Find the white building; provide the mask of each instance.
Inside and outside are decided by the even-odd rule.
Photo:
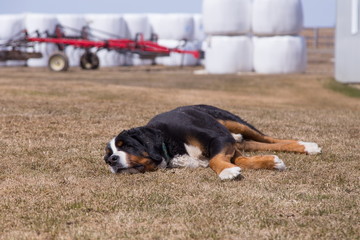
[[[336,56],[335,71],[335,76],[338,81],[346,83],[360,83],[360,66],[359,68],[360,57],[360,0],[337,0],[337,14],[336,35],[335,58]]]

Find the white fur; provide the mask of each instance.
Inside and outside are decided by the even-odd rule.
[[[243,140],[243,136],[240,134],[236,134],[232,133],[232,135],[236,142],[242,142]]]
[[[223,180],[230,180],[235,178],[240,175],[241,170],[240,167],[233,167],[231,168],[227,168],[222,171],[219,175],[220,179]]]
[[[274,155],[274,161],[275,165],[274,168],[280,171],[282,171],[286,169],[286,167],[284,163],[278,156]]]
[[[119,160],[119,164],[122,166],[124,167],[122,168],[128,168],[129,166],[128,162],[127,161],[127,155],[126,153],[122,151],[118,151],[118,154],[120,158]]]
[[[113,153],[117,152],[118,151],[115,144],[115,138],[113,138],[110,142],[110,147]]]
[[[203,160],[196,158],[194,158],[186,154],[184,155],[177,155],[172,159],[170,163],[170,167],[179,168],[189,168],[208,167],[208,162],[207,160]]]
[[[311,142],[305,142],[299,141],[298,144],[303,145],[305,148],[305,152],[310,155],[313,155],[321,153],[321,149],[318,145],[318,144]]]
[[[189,156],[193,158],[197,158],[198,159],[202,157],[202,152],[198,147],[190,145],[184,144],[185,146],[185,148]]]
[[[167,164],[164,158],[162,161],[158,166],[159,169],[163,169],[167,167]]]
[[[127,154],[123,151],[118,151],[118,150],[115,144],[115,138],[111,140],[110,145],[111,149],[113,153],[112,155],[116,155],[119,156],[119,159],[117,163],[117,166],[112,167],[113,169],[111,170],[112,172],[117,170],[119,167],[124,168],[128,168],[129,166],[128,162],[127,161]]]
[[[183,168],[185,167],[190,168],[207,167],[208,165],[208,161],[202,154],[202,152],[198,147],[190,145],[184,144],[187,154],[181,155],[177,155],[172,159],[170,163],[170,167]]]

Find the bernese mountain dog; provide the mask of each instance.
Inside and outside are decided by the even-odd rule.
[[[113,173],[135,173],[151,171],[161,168],[186,167],[209,167],[223,180],[241,178],[241,169],[265,169],[282,170],[286,168],[284,162],[275,155],[267,155],[247,157],[242,155],[242,151],[280,151],[310,154],[317,154],[321,152],[321,148],[315,143],[292,140],[283,140],[267,136],[239,117],[227,111],[209,105],[196,105],[192,106],[184,106],[158,115],[149,121],[147,125],[123,131],[106,145],[106,153],[104,159]]]

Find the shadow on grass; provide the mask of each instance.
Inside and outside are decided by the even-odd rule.
[[[345,84],[338,82],[334,79],[330,79],[330,80],[326,82],[325,87],[329,89],[347,96],[355,98],[360,98],[360,89],[355,88]]]

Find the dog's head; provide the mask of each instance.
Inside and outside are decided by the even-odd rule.
[[[163,138],[161,132],[158,130],[146,127],[141,127],[124,131],[110,141],[107,145],[105,150],[106,152],[104,158],[105,162],[110,166],[110,170],[114,173],[121,173],[126,172],[131,173],[135,173],[148,171],[152,171],[160,167],[166,167],[166,163],[164,159],[162,147],[163,143]]]

